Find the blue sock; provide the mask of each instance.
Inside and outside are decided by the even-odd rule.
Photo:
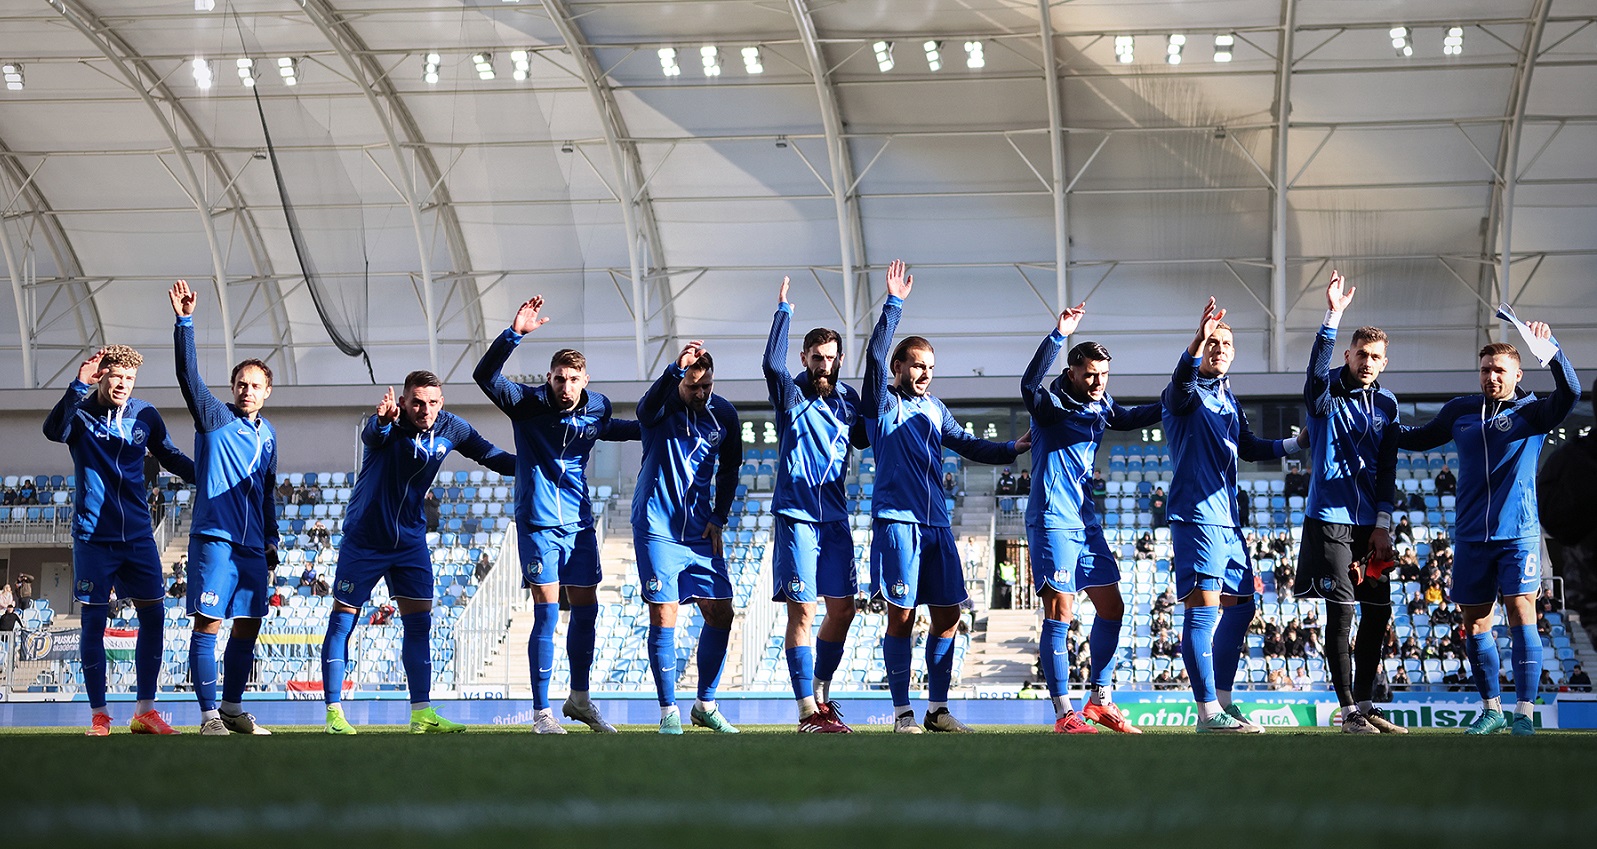
[[[1091,660],[1091,675],[1090,682],[1092,686],[1107,688],[1112,686],[1115,665],[1118,658],[1119,640],[1122,624],[1121,620],[1114,620],[1099,616],[1095,620],[1090,630],[1089,640]],[[1065,644],[1061,636],[1061,648]]]
[[[911,660],[912,646],[910,636],[896,637],[885,634],[882,640],[882,654],[893,705],[897,708],[907,708],[910,704],[909,692],[911,671]]]
[[[157,696],[162,660],[165,608],[161,602],[137,607],[138,629],[135,645],[136,698],[142,701],[153,701]]]
[[[650,625],[648,633],[649,643],[649,660],[656,686],[658,703],[662,706],[669,706],[675,703],[676,669],[675,644],[675,628]]]
[[[950,687],[954,658],[954,638],[929,636],[925,648],[925,657],[928,674],[928,700],[932,702],[947,702]]]
[[[325,702],[330,705],[340,704],[345,677],[350,642],[357,615],[354,611],[342,611],[335,608],[330,614],[328,628],[322,647],[322,672]]]
[[[215,652],[217,634],[194,631],[191,635],[189,658],[191,681],[201,711],[217,710],[217,681],[218,673]]]
[[[1543,648],[1540,637],[1534,625],[1524,625],[1512,627],[1512,650],[1513,674],[1517,702],[1534,702],[1539,688]]]
[[[406,674],[412,704],[429,703],[432,668],[430,645],[431,610],[425,610],[401,616],[403,630],[401,652],[402,664]]]
[[[1040,660],[1050,697],[1056,697],[1067,695],[1068,691],[1070,657],[1067,647],[1068,622],[1044,618],[1039,645]]]
[[[1500,673],[1500,659],[1494,636],[1491,630],[1481,634],[1473,634],[1468,637],[1466,644],[1466,653],[1471,665],[1472,678],[1478,692],[1483,699],[1499,698],[1501,693],[1499,677]]]
[[[815,662],[814,679],[824,681],[831,681],[844,656],[845,642],[835,642],[817,638],[815,645]]]
[[[701,701],[708,702],[714,700],[722,671],[730,637],[730,629],[717,628],[707,624],[701,628],[697,653],[697,665],[698,679],[697,698]]]
[[[224,649],[222,671],[222,701],[234,704],[241,702],[253,668],[256,637],[243,638],[232,632]]]
[[[81,623],[81,655],[82,675],[91,708],[99,708],[106,706],[107,672],[107,660],[104,640],[108,617],[108,604],[86,604],[82,606]]]
[[[1215,629],[1221,614],[1217,606],[1187,607],[1184,618],[1182,654],[1195,699],[1200,705],[1216,701],[1214,662]]]
[[[596,622],[599,608],[597,604],[587,605],[574,605],[570,608],[567,641],[567,652],[570,669],[571,690],[575,692],[587,692],[590,688],[590,674],[595,652],[596,636]]]
[[[1216,690],[1232,691],[1247,631],[1255,615],[1255,604],[1251,598],[1241,603],[1222,610],[1214,636],[1213,648],[1214,658],[1213,662]]]
[[[800,645],[787,648],[785,653],[792,687],[795,698],[800,700],[814,697],[814,650],[809,645]]]
[[[534,622],[528,644],[529,672],[534,689],[534,710],[541,710],[549,707],[549,686],[553,671],[555,655],[554,637],[559,615],[558,603],[536,603],[534,607]]]

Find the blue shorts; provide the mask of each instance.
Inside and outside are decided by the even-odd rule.
[[[634,539],[642,594],[647,603],[683,603],[696,599],[732,599],[733,592],[724,558],[713,555],[711,540],[703,539],[688,544],[672,539],[648,535],[635,535]]]
[[[594,529],[547,528],[519,531],[517,538],[525,586],[556,584],[581,587],[597,587],[602,578],[596,536]]]
[[[1039,592],[1045,589],[1061,593],[1074,593],[1079,589],[1119,584],[1121,577],[1117,562],[1100,528],[1088,529],[1051,529],[1028,527],[1027,532],[1029,542],[1033,583]]]
[[[160,555],[151,536],[139,539],[115,543],[99,543],[81,540],[75,541],[73,549],[74,597],[81,604],[108,604],[113,586],[119,599],[157,600],[165,597],[164,573],[160,563]]]
[[[774,518],[773,601],[782,602],[815,603],[818,595],[830,598],[851,598],[858,593],[858,578],[853,559],[854,546],[851,532],[846,521],[811,523],[779,515]]]
[[[1540,590],[1541,575],[1539,538],[1522,538],[1513,540],[1455,543],[1450,598],[1461,606],[1494,603],[1500,595],[1504,597],[1536,593]]]
[[[339,548],[334,584],[334,597],[336,601],[358,609],[370,600],[373,588],[379,578],[385,579],[391,597],[432,602],[435,594],[435,583],[429,548],[422,544],[400,549],[379,551],[359,547],[346,543]]]
[[[1170,526],[1173,552],[1173,570],[1176,582],[1175,597],[1184,600],[1194,590],[1219,591],[1221,595],[1251,597],[1254,593],[1255,580],[1253,568],[1239,528],[1181,522],[1172,522]]]
[[[228,541],[191,535],[189,548],[187,610],[189,616],[202,615],[212,619],[249,618],[263,618],[267,615],[270,575],[264,551],[255,551],[238,546]]]
[[[876,594],[898,608],[915,608],[919,603],[935,607],[957,606],[968,600],[959,554],[950,528],[913,523],[874,519],[871,552],[871,578]]]

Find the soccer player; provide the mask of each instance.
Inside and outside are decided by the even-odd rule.
[[[1553,347],[1548,360],[1556,389],[1543,399],[1518,388],[1523,375],[1518,349],[1503,341],[1484,346],[1479,353],[1480,394],[1458,397],[1446,403],[1436,417],[1421,427],[1402,429],[1398,447],[1409,450],[1429,450],[1453,440],[1459,453],[1457,512],[1451,598],[1462,610],[1473,679],[1484,705],[1480,716],[1465,732],[1474,735],[1492,734],[1508,726],[1500,704],[1500,657],[1493,633],[1495,601],[1501,596],[1511,628],[1513,677],[1517,703],[1511,729],[1513,735],[1534,735],[1534,702],[1539,684],[1542,650],[1533,603],[1541,580],[1535,475],[1545,435],[1566,418],[1578,402],[1580,391],[1576,373],[1544,322],[1531,322],[1524,328],[1527,344]]]
[[[516,523],[523,580],[533,593],[535,623],[528,644],[529,665],[535,688],[535,733],[566,733],[550,707],[548,693],[554,662],[554,637],[559,615],[559,592],[564,585],[570,606],[567,647],[571,678],[570,692],[561,713],[605,734],[616,732],[589,698],[590,674],[596,641],[597,591],[602,575],[586,476],[587,464],[596,440],[622,441],[639,439],[637,422],[613,418],[609,398],[586,389],[589,379],[584,354],[568,348],[554,352],[543,386],[532,386],[509,381],[500,371],[523,338],[550,320],[540,314],[544,301],[539,295],[522,304],[509,327],[497,337],[474,370],[474,379],[491,400],[511,418],[516,441]]]
[[[175,340],[178,383],[196,428],[195,457],[198,492],[190,526],[187,611],[193,622],[189,655],[191,676],[202,719],[200,735],[269,734],[241,704],[254,661],[254,649],[262,619],[267,613],[271,569],[277,565],[277,531],[274,500],[277,448],[274,428],[259,414],[272,389],[272,373],[266,362],[248,358],[233,367],[229,382],[234,402],[226,405],[206,387],[198,369],[193,320],[196,296],[185,281],[177,280],[168,295],[176,317]],[[217,672],[215,646],[222,619],[233,620],[223,659],[221,703],[216,700]]]
[[[925,652],[928,675],[928,707],[923,728],[936,732],[971,732],[946,708],[954,658],[953,645],[962,603],[969,599],[942,486],[942,444],[973,461],[996,465],[1009,464],[1030,447],[1030,432],[1013,442],[990,442],[965,433],[941,401],[928,393],[936,358],[929,340],[909,335],[888,353],[913,281],[901,259],[892,261],[886,277],[888,296],[869,342],[862,407],[878,470],[873,496],[872,585],[888,604],[882,652],[895,714],[894,732],[920,733],[909,698],[913,626],[917,604],[929,606],[930,626]]]
[[[1248,720],[1230,698],[1247,628],[1254,616],[1254,572],[1242,535],[1236,497],[1238,460],[1270,460],[1297,451],[1298,439],[1264,440],[1255,437],[1225,378],[1234,358],[1233,334],[1211,296],[1203,312],[1198,331],[1181,358],[1162,397],[1164,426],[1171,446],[1174,473],[1168,508],[1173,548],[1176,595],[1185,603],[1182,654],[1198,707],[1198,732],[1257,733],[1264,729]]]
[[[175,734],[154,708],[162,657],[165,585],[160,556],[154,541],[146,495],[144,460],[149,451],[165,469],[191,482],[194,478],[194,462],[175,447],[159,412],[147,402],[130,397],[143,356],[129,346],[112,344],[89,357],[43,424],[46,438],[68,445],[74,464],[73,570],[76,600],[82,605],[81,652],[83,675],[91,710],[90,736],[109,736],[112,720],[106,701],[106,652],[104,639],[112,587],[119,598],[134,600],[139,625],[135,646],[136,706],[129,728],[135,734]]]
[[[856,390],[837,381],[843,357],[840,333],[819,327],[807,332],[801,355],[805,371],[795,379],[787,370],[788,334],[794,306],[787,300],[790,280],[784,276],[763,362],[763,370],[776,418],[780,457],[772,509],[775,514],[775,545],[773,559],[773,601],[787,604],[786,657],[799,712],[799,732],[849,733],[835,702],[829,699],[830,680],[841,662],[858,590],[845,488],[851,445],[866,446]],[[812,650],[811,633],[818,595],[825,598],[826,616]]]
[[[1355,330],[1344,354],[1344,365],[1332,371],[1331,362],[1340,320],[1357,288],[1344,289],[1344,278],[1333,270],[1326,292],[1328,311],[1312,345],[1304,392],[1309,416],[1310,477],[1294,596],[1325,599],[1327,671],[1341,706],[1343,732],[1356,734],[1407,733],[1372,704],[1372,692],[1391,613],[1390,580],[1385,573],[1369,578],[1362,561],[1392,562],[1391,512],[1393,508],[1399,415],[1395,395],[1379,386],[1378,377],[1388,365],[1386,333],[1369,325]],[[1361,614],[1355,650],[1349,647],[1356,603]]]
[[[1076,714],[1069,695],[1069,656],[1065,646],[1077,590],[1086,591],[1097,614],[1090,632],[1091,694],[1082,714],[1099,725],[1118,732],[1140,733],[1112,702],[1113,662],[1118,647],[1124,609],[1118,564],[1104,536],[1090,490],[1096,452],[1106,429],[1134,430],[1160,422],[1161,406],[1158,402],[1129,409],[1116,404],[1107,392],[1111,356],[1100,342],[1082,342],[1068,351],[1067,369],[1050,384],[1044,385],[1056,357],[1086,313],[1084,303],[1060,313],[1056,328],[1040,344],[1021,381],[1022,395],[1031,417],[1033,483],[1026,518],[1034,585],[1043,598],[1044,620],[1038,653],[1056,713],[1056,733],[1096,733],[1096,729]]]
[[[713,394],[714,360],[700,341],[689,342],[638,402],[637,410],[644,450],[638,483],[633,496],[631,518],[642,594],[650,609],[649,657],[661,710],[660,734],[678,735],[683,732],[675,696],[676,671],[675,626],[678,605],[695,600],[704,617],[697,650],[698,696],[691,713],[692,723],[720,733],[739,733],[714,704],[733,620],[732,589],[721,542],[743,457],[738,413],[728,400]]]
[[[442,381],[431,371],[417,370],[406,376],[401,396],[396,400],[391,386],[362,428],[363,458],[346,514],[334,581],[334,603],[323,645],[322,666],[326,709],[325,729],[328,734],[356,734],[345,716],[341,701],[351,635],[361,607],[369,600],[378,578],[385,580],[391,596],[397,601],[402,627],[401,658],[410,692],[410,734],[462,732],[467,727],[439,716],[429,702],[432,673],[430,631],[435,584],[422,504],[445,458],[452,449],[503,475],[515,471],[515,458],[495,446],[460,417],[443,410]]]

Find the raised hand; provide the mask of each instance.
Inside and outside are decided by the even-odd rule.
[[[539,314],[544,302],[542,295],[531,298],[521,305],[512,321],[511,328],[515,333],[524,335],[537,329],[550,320],[548,317],[544,317]]]
[[[888,293],[902,300],[909,296],[913,283],[913,276],[906,273],[907,265],[901,260],[895,259],[890,263],[887,274],[886,283]]]
[[[1057,325],[1057,330],[1060,335],[1068,337],[1078,327],[1086,312],[1085,307],[1085,301],[1074,307],[1067,309],[1059,314]]]
[[[1343,312],[1351,302],[1356,292],[1356,287],[1344,289],[1345,280],[1338,271],[1333,269],[1326,292],[1328,308],[1333,312]]]
[[[785,275],[779,289],[779,303],[784,304],[789,304],[788,298],[788,294],[790,286],[790,278]]]
[[[95,384],[104,375],[105,370],[100,368],[100,362],[104,353],[103,349],[93,354],[80,365],[77,376],[77,381],[84,384]]]
[[[1189,353],[1195,356],[1201,350],[1204,343],[1215,331],[1225,316],[1226,310],[1218,307],[1215,298],[1211,297],[1206,304],[1195,339],[1189,348]]]
[[[180,317],[192,316],[195,310],[196,296],[184,279],[176,281],[169,291],[169,298],[175,314]]]
[[[376,414],[382,424],[390,424],[399,418],[400,411],[392,386],[390,386],[382,400],[376,405]]]
[[[1526,322],[1527,327],[1537,338],[1545,340],[1552,338],[1552,332],[1550,327],[1547,323],[1538,321]]]
[[[679,355],[676,361],[678,368],[685,370],[698,360],[704,351],[704,344],[702,340],[694,340],[687,344]]]

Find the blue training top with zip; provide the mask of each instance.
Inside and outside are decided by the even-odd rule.
[[[153,532],[146,494],[144,459],[147,450],[170,472],[191,483],[195,480],[194,462],[176,448],[156,407],[132,397],[121,407],[102,405],[94,386],[74,380],[43,423],[44,434],[50,440],[68,445],[74,464],[73,539],[98,543],[127,542],[151,537]]]
[[[640,440],[641,431],[636,421],[612,418],[612,404],[604,394],[584,391],[573,409],[560,409],[552,402],[548,385],[527,385],[508,380],[500,371],[524,336],[508,328],[495,339],[472,374],[479,387],[511,419],[516,449],[516,520],[518,527],[529,529],[588,529],[594,524],[586,477],[587,464],[595,442]]]
[[[1043,340],[1021,380],[1021,395],[1031,416],[1032,449],[1032,488],[1026,510],[1027,526],[1050,529],[1084,529],[1101,527],[1090,490],[1096,452],[1106,429],[1125,431],[1148,427],[1161,421],[1162,409],[1160,402],[1129,408],[1121,407],[1107,393],[1102,400],[1079,401],[1072,395],[1064,373],[1045,386],[1053,364],[1067,339],[1055,330]]]
[[[276,485],[276,432],[264,417],[249,418],[232,404],[224,404],[205,385],[198,371],[193,321],[191,316],[178,317],[174,331],[178,383],[196,427],[195,458],[198,491],[191,522],[191,535],[223,540],[256,552],[276,545],[278,541],[273,493]]]
[[[454,450],[496,472],[507,475],[516,472],[516,457],[496,447],[460,416],[441,410],[429,431],[418,432],[403,417],[384,425],[375,414],[368,417],[360,435],[364,448],[361,466],[344,519],[344,543],[368,550],[394,550],[425,544],[426,522],[423,506],[425,496],[449,451]]]
[[[632,502],[631,521],[635,532],[691,544],[703,538],[708,522],[724,527],[733,501],[742,460],[741,432],[737,412],[729,401],[712,393],[704,411],[693,410],[682,401],[678,388],[686,372],[673,361],[639,401],[637,411],[644,449],[642,465]],[[715,503],[711,507],[712,478]]]
[[[1286,454],[1284,441],[1256,438],[1224,377],[1204,378],[1199,373],[1201,358],[1182,352],[1170,383],[1162,395],[1163,421],[1174,467],[1166,514],[1170,521],[1229,527],[1240,527],[1236,497],[1239,460],[1257,461],[1279,458]]]
[[[863,410],[877,468],[871,513],[877,519],[949,528],[951,523],[942,482],[942,447],[946,443],[953,451],[973,461],[990,464],[1012,463],[1018,455],[1015,442],[994,442],[967,435],[941,401],[930,394],[918,397],[903,395],[890,385],[889,361],[893,338],[902,313],[903,300],[889,294],[869,342],[864,385]]]
[[[776,420],[778,440],[778,462],[772,512],[792,519],[812,523],[844,520],[848,517],[846,483],[851,446],[862,448],[868,446],[856,391],[841,382],[825,397],[816,392],[807,369],[795,378],[786,367],[792,306],[783,302],[775,312],[762,366]]]
[[[1391,514],[1395,498],[1399,413],[1395,396],[1375,383],[1368,387],[1358,387],[1345,366],[1330,369],[1338,329],[1327,324],[1319,329],[1312,347],[1304,392],[1308,411],[1311,475],[1305,515],[1328,523],[1366,526],[1375,525],[1378,514]]]
[[[1547,433],[1559,425],[1577,405],[1580,393],[1578,378],[1572,365],[1561,350],[1549,364],[1556,389],[1544,399],[1517,387],[1515,399],[1491,402],[1480,394],[1458,397],[1446,403],[1436,417],[1421,427],[1402,427],[1398,445],[1405,450],[1429,450],[1453,441],[1459,457],[1454,535],[1457,540],[1474,542],[1510,540],[1540,536],[1535,478],[1539,455]]]

